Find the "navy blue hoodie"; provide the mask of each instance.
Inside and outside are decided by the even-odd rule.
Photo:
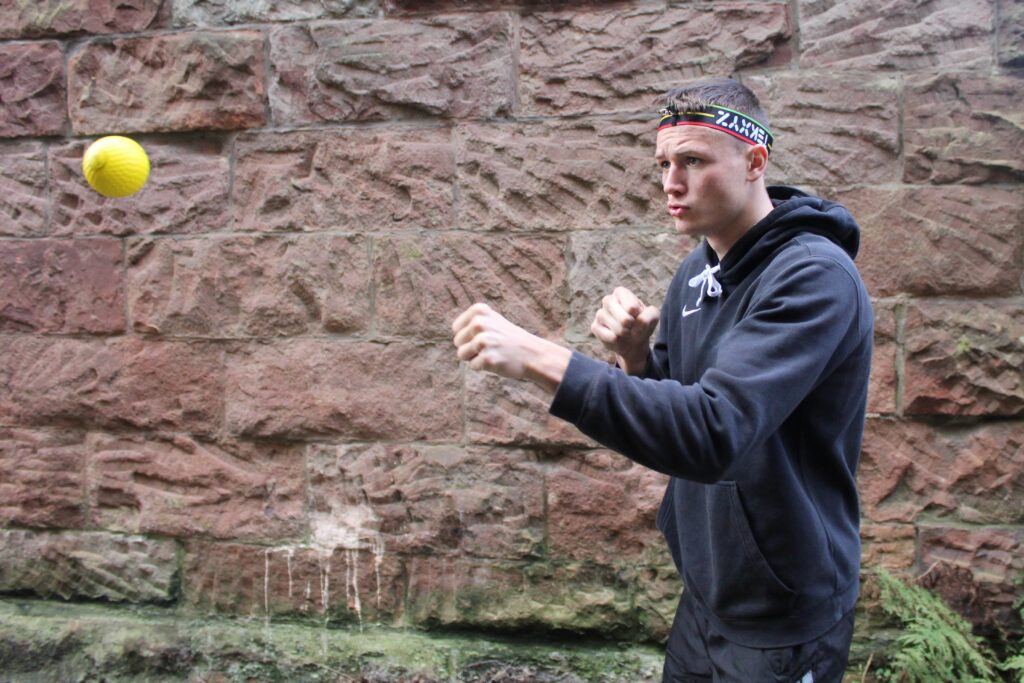
[[[645,466],[671,476],[657,519],[684,583],[704,607],[717,630],[730,640],[751,647],[778,647],[803,643],[825,632],[855,605],[859,586],[859,511],[855,477],[863,432],[873,333],[873,316],[869,298],[852,260],[859,245],[859,228],[843,206],[789,188],[770,187],[774,209],[731,248],[721,263],[706,241],[682,262],[667,292],[657,337],[642,378],[575,352],[549,410],[595,440]]]

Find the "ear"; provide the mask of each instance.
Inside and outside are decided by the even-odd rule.
[[[745,153],[747,168],[747,181],[755,181],[763,177],[767,169],[768,159],[768,149],[763,145],[749,146]]]

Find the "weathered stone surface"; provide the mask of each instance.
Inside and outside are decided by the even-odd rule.
[[[999,22],[997,42],[998,46],[998,61],[1001,66],[1013,68],[1024,67],[1024,3],[1019,0],[999,0]]]
[[[588,8],[604,5],[613,5],[622,0],[384,0],[385,11],[389,15],[403,15],[452,11],[506,10],[520,8],[527,9]]]
[[[12,38],[80,34],[129,33],[158,28],[162,25],[159,12],[161,0],[37,0],[30,2],[21,1],[7,2],[0,5],[0,39]]]
[[[377,331],[385,334],[451,339],[453,320],[472,303],[487,303],[510,320],[535,334],[547,337],[561,337],[566,316],[564,291],[566,283],[565,239],[553,237],[526,238],[501,235],[467,235],[463,233],[449,233],[442,235],[407,236],[380,239],[374,245],[374,282]]]
[[[190,32],[148,37],[90,41],[68,59],[68,99],[72,126],[76,134],[88,135],[114,131],[123,132],[251,128],[266,124],[264,83],[263,34],[257,31]]]
[[[345,545],[330,537],[323,539],[315,537],[310,541],[270,547],[222,543],[191,542],[187,544],[184,564],[183,589],[185,602],[194,609],[260,617],[277,616],[309,617],[319,622],[394,623],[402,614],[406,579],[404,562],[397,555],[389,554],[366,538]]]
[[[302,447],[238,443],[215,444],[184,437],[154,437],[90,434],[87,443],[89,454],[89,493],[92,524],[105,529],[133,533],[154,533],[166,536],[207,536],[232,539],[279,539],[300,536],[305,530],[304,512],[305,490]]]
[[[85,515],[84,479],[86,452],[82,434],[72,431],[33,431],[17,429],[0,429],[0,526],[13,525],[40,527],[77,527],[84,525]]]
[[[267,236],[178,240],[146,239],[134,242],[129,246],[127,283],[133,328],[138,331],[166,335],[192,335],[206,337],[258,337],[317,333],[350,333],[365,330],[369,320],[369,242],[364,237]]]
[[[652,99],[685,81],[708,75],[727,75],[745,67],[787,63],[790,59],[787,5],[781,2],[717,3],[697,7],[686,5],[668,7],[646,4],[592,12],[538,12],[522,16],[519,62],[521,115],[564,115],[627,110],[649,112],[652,135],[655,116]]]
[[[889,183],[898,180],[901,174],[899,140],[900,129],[897,80],[888,78],[865,78],[859,74],[810,75],[779,72],[769,75],[745,78],[744,83],[756,93],[769,115],[769,126],[776,139],[771,155],[767,182],[795,185],[804,184],[839,184]]]
[[[801,67],[835,67],[849,69],[907,70],[929,68],[984,69],[992,65],[993,0],[926,0],[914,3],[894,3],[883,0],[858,0],[843,2],[832,0],[799,0],[801,51]]]
[[[454,221],[454,164],[451,151],[451,132],[445,129],[341,130],[279,134],[265,133],[240,136],[236,146],[237,161],[231,207],[238,227],[245,230],[347,230],[363,232],[401,228],[450,228]]]
[[[1024,593],[1018,581],[1024,570],[1024,528],[1008,529],[986,528],[966,529],[925,527],[920,530],[921,571],[930,570],[921,582],[923,586],[937,592],[959,612],[984,629],[996,631],[1020,626],[1019,614],[1015,604]]]
[[[646,639],[664,643],[668,637],[683,588],[683,583],[673,563],[666,544],[662,541],[658,554],[659,561],[648,565],[626,563],[619,570],[619,574],[634,592],[633,603],[639,622],[639,630]]]
[[[916,531],[913,526],[902,524],[878,524],[861,522],[861,536],[862,550],[861,561],[864,569],[883,568],[892,572],[904,572],[913,568],[916,558]]]
[[[549,546],[550,557],[610,563],[618,560],[649,564],[660,558],[659,549],[666,544],[654,521],[668,481],[668,477],[638,465],[620,455],[607,451],[573,453],[552,463],[546,476]]]
[[[907,414],[998,415],[1008,416],[1024,414],[1024,311],[1019,302],[991,302],[975,301],[940,303],[922,301],[909,307],[905,327],[905,369],[904,410]]]
[[[40,142],[19,142],[0,143],[0,236],[11,236],[20,237],[41,236],[45,234],[49,201],[47,195],[47,164],[45,147]]]
[[[539,556],[544,539],[544,476],[528,452],[501,449],[465,448],[458,446],[395,446],[376,444],[368,446],[310,446],[308,469],[311,500],[310,515],[314,538],[335,539],[339,544],[354,547],[365,539],[371,546],[389,552],[517,559]]]
[[[146,150],[151,166],[150,175],[145,186],[129,199],[102,197],[87,184],[82,173],[82,161],[88,142],[76,142],[50,147],[49,170],[53,196],[53,209],[48,232],[55,235],[83,235],[106,234],[120,236],[135,234],[200,233],[222,230],[230,223],[226,199],[229,189],[229,147],[222,138],[197,136],[189,139],[138,140]]]
[[[173,0],[174,10],[174,22],[176,26],[219,26],[243,23],[256,23],[302,21],[336,18],[356,18],[376,16],[380,8],[380,0],[288,0],[284,2],[272,0]]]
[[[272,73],[270,102],[275,124],[289,124],[328,121],[389,120],[421,115],[463,118],[502,116],[511,112],[514,91],[511,18],[504,14],[471,14],[399,21],[387,19],[359,20],[274,28],[270,33]]]
[[[826,192],[825,196],[846,205],[862,228],[857,264],[871,296],[889,296],[902,293],[925,296],[1009,296],[1020,292],[1024,250],[1024,232],[1020,229],[1024,216],[1024,195],[1017,190],[986,186],[978,187],[950,186],[946,187],[914,187],[899,189],[872,187]]]
[[[449,440],[461,435],[461,380],[455,350],[450,343],[436,346],[407,343],[376,344],[301,340],[268,345],[254,344],[238,348],[228,357],[227,426],[234,433],[263,437],[296,437],[322,435],[341,435],[358,439]]]
[[[664,232],[652,234],[616,232],[577,232],[572,235],[571,242],[569,284],[571,307],[569,334],[577,338],[591,337],[590,328],[596,312],[602,305],[603,296],[612,294],[617,287],[626,287],[649,306],[661,307],[669,284],[680,263],[695,246],[695,241],[670,232],[671,228]]]
[[[964,74],[942,74],[937,76],[919,77],[908,82],[905,94],[904,126],[906,150],[906,167],[904,177],[907,182],[956,183],[1012,183],[1024,180],[1024,161],[1018,151],[1024,144],[1024,116],[1019,105],[1024,97],[1024,86],[1019,79],[1004,77],[974,77]]]
[[[64,85],[65,73],[63,52],[59,43],[52,41],[30,43],[16,43],[0,45],[0,123],[0,138],[53,135],[63,133],[67,124],[67,116]]]
[[[867,423],[859,473],[859,482],[864,515],[872,521],[880,523],[915,522],[923,515],[948,517],[951,521],[992,524],[1019,524],[1024,522],[1024,439],[1019,424],[997,422],[975,427],[938,427],[916,422],[871,418]]]
[[[152,539],[136,536],[122,536],[98,532],[45,533],[21,530],[0,530],[0,592],[29,592],[44,597],[103,599],[112,602],[169,602],[173,597],[173,586],[176,569],[176,547],[173,541]]]
[[[609,228],[625,225],[670,225],[654,157],[654,132],[651,121],[614,121],[593,119],[522,124],[463,125],[456,130],[456,151],[460,195],[459,226],[466,230],[563,230]]]
[[[125,330],[121,243],[111,239],[67,240],[48,240],[0,240],[0,317],[0,332],[116,333]]]
[[[875,303],[874,308],[875,321],[874,334],[874,345],[867,401],[867,412],[872,413],[892,414],[897,411],[898,376],[897,369],[898,350],[897,341],[897,325],[894,305]]]
[[[0,425],[78,425],[170,430],[209,433],[219,429],[223,413],[224,379],[222,350],[212,343],[156,342],[131,338],[108,341],[34,337],[9,337],[4,341],[5,353],[0,354]]]

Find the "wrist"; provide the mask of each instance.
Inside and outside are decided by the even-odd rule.
[[[552,394],[556,391],[564,376],[572,356],[572,351],[555,343],[536,337],[536,347],[526,365],[526,378],[542,387]]]
[[[617,358],[619,365],[627,374],[634,375],[642,375],[646,369],[647,362],[650,352],[649,348],[643,347],[639,352],[628,356],[618,354]]]

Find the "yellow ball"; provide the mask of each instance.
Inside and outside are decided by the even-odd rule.
[[[99,193],[108,197],[123,197],[133,194],[143,187],[148,178],[150,166],[147,154],[141,146],[133,140],[122,136],[107,136],[94,141],[86,151],[82,161],[83,172],[88,183]]]

